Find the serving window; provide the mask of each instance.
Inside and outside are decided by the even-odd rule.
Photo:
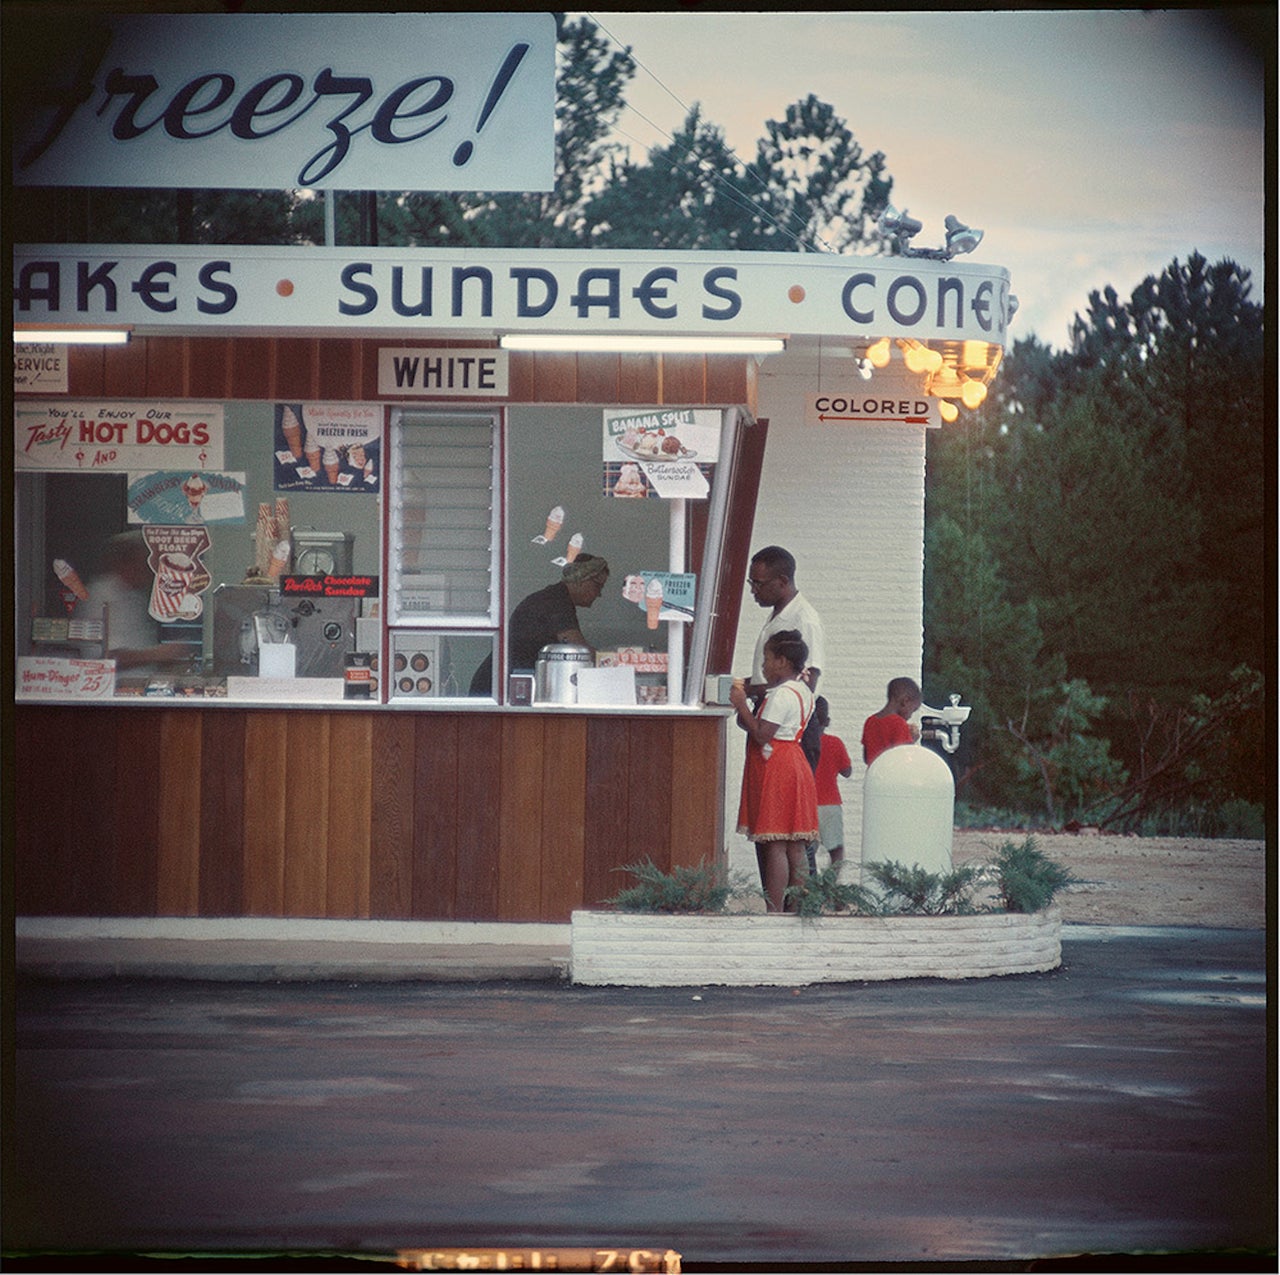
[[[709,612],[685,541],[685,506],[721,497],[720,442],[735,414],[718,409],[517,405],[488,408],[325,402],[60,401],[20,401],[16,410],[19,461],[15,478],[17,698],[22,699],[188,698],[260,702],[349,701],[425,707],[447,701],[498,704],[523,701],[510,675],[530,672],[509,645],[511,617],[523,599],[559,583],[591,557],[607,559],[610,574],[597,596],[577,606],[578,625],[601,673],[581,702],[624,705],[681,702],[686,659]],[[660,609],[648,605],[657,580],[662,589]]]
[[[380,406],[328,402],[20,401],[15,410],[18,446],[15,480],[17,698],[81,700],[136,696],[261,700],[342,699],[347,692],[349,656],[376,652],[381,602],[381,510],[384,409]]]

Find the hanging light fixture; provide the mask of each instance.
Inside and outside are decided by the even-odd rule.
[[[908,370],[914,373],[923,373],[926,369],[923,349],[918,343],[910,340],[899,340],[898,344],[903,354],[904,362]]]
[[[954,368],[949,365],[944,365],[934,374],[929,383],[928,392],[935,397],[956,397],[961,394],[963,386],[961,379]]]

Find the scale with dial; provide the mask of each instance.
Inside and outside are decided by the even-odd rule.
[[[293,573],[299,575],[350,575],[353,571],[353,551],[354,533],[321,531],[312,528],[292,527],[291,532],[293,555]]]

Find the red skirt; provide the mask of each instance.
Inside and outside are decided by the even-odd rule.
[[[753,743],[748,743],[738,819],[738,831],[754,842],[769,841],[810,841],[818,837],[817,801],[813,773],[798,741],[779,743],[775,741],[771,745],[771,755],[766,759],[761,748]]]

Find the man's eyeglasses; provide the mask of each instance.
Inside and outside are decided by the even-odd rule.
[[[771,583],[775,577],[756,578],[748,576],[748,585],[750,589],[755,590]]]

